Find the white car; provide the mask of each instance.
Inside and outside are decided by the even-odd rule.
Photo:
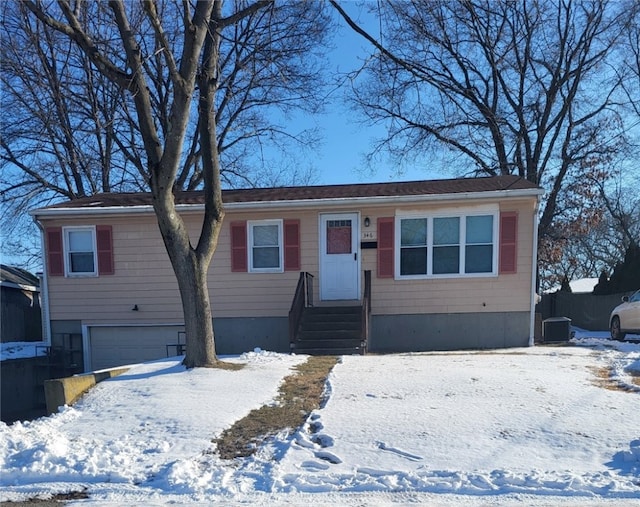
[[[615,307],[611,313],[609,321],[611,337],[614,340],[623,341],[627,333],[640,334],[640,289],[631,296],[622,296],[622,304]]]

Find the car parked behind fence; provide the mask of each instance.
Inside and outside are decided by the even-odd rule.
[[[622,297],[622,303],[614,308],[609,318],[611,338],[614,340],[623,341],[627,333],[631,333],[640,334],[640,289],[632,295]]]

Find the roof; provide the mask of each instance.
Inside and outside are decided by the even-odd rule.
[[[17,267],[0,264],[0,284],[4,286],[34,291],[39,287],[39,281],[38,277],[23,269]]]
[[[355,184],[262,188],[223,190],[223,202],[227,205],[241,204],[310,202],[358,199],[403,198],[464,194],[471,194],[493,192],[517,192],[536,196],[542,192],[539,187],[523,178],[512,175],[491,177],[412,181],[404,182]],[[112,208],[152,207],[152,195],[148,193],[104,193],[55,204],[41,210],[36,210],[31,213],[37,215],[46,210],[79,210],[93,208],[105,209]],[[201,190],[175,193],[176,205],[204,205],[204,195]]]

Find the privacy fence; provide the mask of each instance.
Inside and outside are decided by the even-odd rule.
[[[559,291],[551,294],[544,294],[535,311],[541,314],[543,320],[552,317],[567,317],[571,319],[571,325],[591,331],[603,331],[609,329],[609,315],[613,308],[621,303],[622,296],[631,294],[631,292],[609,295],[577,294]]]

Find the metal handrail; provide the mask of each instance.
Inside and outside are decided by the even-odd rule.
[[[364,288],[362,309],[361,320],[362,324],[361,337],[361,354],[367,353],[366,352],[368,345],[370,330],[371,299],[371,270],[364,270]]]
[[[296,336],[304,308],[309,306],[313,306],[313,274],[306,272],[301,272],[299,277],[291,307],[289,314],[289,332],[290,344],[293,344],[296,340]]]

